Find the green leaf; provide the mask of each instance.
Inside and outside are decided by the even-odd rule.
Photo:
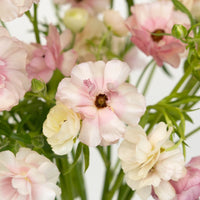
[[[63,172],[63,175],[65,175],[71,172],[71,171],[76,165],[78,161],[82,151],[83,144],[80,142],[79,142],[76,152],[75,157],[73,163],[71,163],[68,169],[67,168],[65,172]]]
[[[83,145],[83,152],[85,164],[85,170],[84,171],[86,172],[89,166],[89,164],[90,160],[89,162],[90,156],[89,147],[87,145]]]

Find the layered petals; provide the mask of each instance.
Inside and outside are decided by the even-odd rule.
[[[169,64],[174,67],[178,67],[180,62],[180,54],[185,51],[185,45],[175,38],[171,36],[163,35],[158,36],[153,34],[158,33],[171,33],[171,30],[174,24],[181,24],[187,27],[190,23],[186,15],[178,11],[174,11],[172,2],[168,1],[159,1],[161,2],[156,2],[144,4],[139,4],[132,7],[131,12],[132,10],[132,15],[127,19],[126,24],[129,30],[132,34],[131,41],[141,50],[148,56],[151,55],[156,60],[157,65],[162,66],[164,62]]]
[[[56,99],[71,108],[76,112],[80,113],[83,120],[79,138],[82,142],[90,146],[107,145],[117,142],[123,135],[125,130],[125,123],[129,123],[136,124],[145,110],[145,104],[144,97],[138,93],[135,87],[128,84],[124,83],[128,76],[130,71],[129,66],[124,62],[117,60],[113,60],[106,63],[102,61],[81,63],[73,68],[71,74],[71,78],[64,78],[59,84],[56,96]]]
[[[0,163],[4,168],[1,167],[0,174],[0,194],[1,198],[9,200],[13,199],[28,200],[41,200],[45,199],[50,200],[54,200],[56,196],[60,194],[60,190],[56,184],[58,180],[59,172],[56,166],[49,160],[43,156],[29,149],[25,148],[20,148],[19,152],[15,156],[12,152],[8,151],[4,151],[0,153]]]
[[[167,125],[162,122],[160,122],[151,133],[147,136],[143,129],[139,126],[130,126],[126,129],[124,140],[121,144],[118,151],[119,158],[121,159],[122,168],[125,173],[125,179],[128,185],[140,195],[144,199],[151,195],[152,190],[150,189],[153,187],[155,194],[161,199],[171,200],[175,195],[174,188],[166,181],[173,180],[177,180],[184,176],[185,172],[184,161],[183,155],[181,153],[180,149],[176,148],[170,151],[166,151],[167,148],[171,147],[175,144],[168,139],[171,133],[171,129],[167,130]],[[164,199],[164,192],[169,193]]]

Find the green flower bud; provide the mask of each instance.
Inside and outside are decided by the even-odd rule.
[[[180,39],[185,38],[187,34],[187,30],[183,25],[179,24],[175,24],[172,29],[172,32],[171,32],[174,37]]]
[[[31,88],[34,93],[38,93],[42,91],[43,91],[46,86],[45,83],[40,81],[41,80],[36,79],[32,79],[31,84]]]
[[[71,8],[69,11],[68,9],[64,16],[63,21],[66,27],[70,29],[72,32],[76,33],[81,31],[85,26],[88,20],[89,15],[87,11],[85,9],[77,8]]]

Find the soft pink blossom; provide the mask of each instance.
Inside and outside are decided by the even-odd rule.
[[[177,181],[171,181],[172,186],[173,186],[176,191],[176,198],[173,200],[197,200],[200,196],[200,156],[190,159],[192,160],[186,165],[187,173],[184,177]]]
[[[0,199],[11,200],[54,200],[56,196],[60,194],[60,190],[56,184],[58,180],[59,172],[55,164],[53,164],[50,160],[34,151],[27,148],[20,148],[19,152],[15,155],[10,151],[4,151],[0,153]]]
[[[182,24],[188,26],[190,22],[187,16],[179,11],[174,11],[172,2],[160,1],[162,2],[156,2],[144,4],[138,4],[131,8],[132,14],[127,20],[126,24],[132,34],[131,41],[141,50],[147,55],[151,55],[155,60],[159,66],[162,66],[164,61],[174,67],[178,67],[180,62],[180,53],[183,53],[185,50],[185,46],[180,41],[175,38],[171,36],[156,36],[151,33],[171,33],[171,30],[174,24]]]
[[[11,38],[5,28],[0,27],[0,111],[6,110],[10,110],[13,106],[17,105],[20,99],[22,99],[25,93],[30,87],[30,83],[27,76],[25,68],[27,54],[20,41],[19,41],[15,38]]]
[[[76,112],[81,114],[83,120],[79,137],[80,141],[90,146],[107,145],[118,141],[123,136],[125,129],[125,123],[130,124],[134,124],[138,123],[139,119],[145,110],[145,104],[144,97],[138,93],[136,88],[130,84],[124,83],[128,76],[130,71],[129,66],[124,62],[117,60],[113,60],[106,63],[102,61],[82,63],[74,67],[71,74],[71,78],[64,78],[60,83],[57,90],[56,99],[60,101],[71,108]]]
[[[54,0],[55,3],[60,4],[69,4],[73,7],[80,7],[86,9],[91,14],[96,14],[103,11],[104,10],[109,6],[109,1],[111,0],[77,0],[79,1],[75,0]]]
[[[34,44],[27,46],[27,50],[29,53],[29,55],[27,67],[27,71],[30,79],[34,78],[41,79],[45,82],[48,82],[52,76],[54,70],[57,68],[66,76],[69,76],[72,68],[75,64],[77,57],[77,56],[76,52],[72,49],[68,50],[69,51],[62,52],[64,49],[70,45],[72,38],[71,32],[69,30],[65,30],[60,36],[55,26],[51,25],[49,27],[49,33],[46,39],[47,40],[47,44],[46,45]]]
[[[25,13],[23,12],[25,12],[30,9],[33,3],[37,3],[40,1],[38,0],[1,0],[0,3],[0,18],[1,20],[7,22],[5,21],[10,21],[18,17],[19,17]]]

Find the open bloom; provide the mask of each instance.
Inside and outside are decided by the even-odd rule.
[[[60,36],[55,26],[51,25],[49,27],[49,33],[46,39],[47,40],[47,44],[43,46],[44,45],[35,44],[29,45],[27,46],[28,56],[27,71],[30,79],[36,78],[37,79],[41,79],[45,82],[48,82],[52,76],[53,72],[56,68],[60,69],[60,70],[65,76],[69,76],[72,68],[75,64],[77,58],[77,54],[76,53],[73,49],[63,52],[62,51],[70,45],[72,39],[72,35],[70,31],[66,29]]]
[[[0,27],[0,82],[0,111],[6,110],[10,110],[13,106],[17,105],[20,99],[22,99],[25,93],[30,87],[30,83],[27,76],[25,68],[27,54],[20,41],[19,41],[15,38],[10,37],[8,33],[4,28]]]
[[[38,0],[1,0],[0,3],[0,18],[1,20],[7,22],[5,21],[10,21],[18,17],[19,17],[25,13],[23,12],[25,12],[30,9],[33,3],[37,3],[40,1]]]
[[[103,11],[104,10],[109,6],[109,0],[54,0],[55,3],[60,4],[67,4],[67,3],[71,5],[73,7],[80,7],[85,9],[88,10],[89,13],[93,15]]]
[[[47,116],[47,118],[44,123],[43,126],[43,132],[46,137],[48,142],[51,146],[53,150],[56,154],[63,155],[69,153],[72,149],[74,142],[74,138],[78,135],[80,127],[80,117],[71,109],[60,103],[57,103],[50,111]]]
[[[171,30],[174,24],[181,24],[187,26],[190,24],[188,17],[184,14],[179,11],[174,11],[172,2],[163,1],[161,2],[156,2],[145,4],[138,4],[131,8],[132,14],[127,20],[126,24],[128,28],[132,34],[131,41],[141,50],[148,56],[151,55],[155,60],[159,66],[162,66],[164,61],[174,67],[178,67],[180,62],[180,53],[183,53],[185,51],[185,47],[183,43],[182,43],[177,39],[171,36],[164,35],[155,35],[153,34],[171,33]]]
[[[56,96],[56,99],[73,109],[76,112],[80,113],[83,119],[79,139],[82,142],[90,146],[96,146],[100,144],[107,145],[118,141],[118,139],[122,137],[125,130],[125,123],[132,124],[136,124],[145,110],[145,104],[144,97],[138,93],[135,87],[128,83],[124,83],[128,76],[130,71],[129,66],[125,63],[118,60],[113,60],[106,63],[102,61],[82,63],[74,67],[71,74],[71,78],[64,78],[59,84]]]
[[[171,129],[167,130],[167,125],[162,122],[161,121],[151,133],[147,136],[144,130],[139,126],[129,126],[126,131],[124,139],[119,148],[118,155],[121,160],[122,168],[125,173],[125,178],[128,185],[140,195],[143,199],[147,199],[151,194],[153,186],[154,191],[159,198],[163,200],[171,200],[175,196],[175,192],[168,180],[177,180],[185,175],[184,159],[180,149],[176,148],[167,152],[166,149],[171,147],[175,144],[168,139],[171,133]]]
[[[55,164],[54,164],[49,160],[45,157],[39,154],[38,153],[27,148],[20,148],[19,152],[15,155],[10,151],[6,151],[0,152],[0,199],[12,200],[16,199],[20,200],[24,199],[29,200],[54,200],[56,196],[60,193],[60,190],[56,184],[58,180],[59,172]]]
[[[174,188],[176,192],[176,198],[173,200],[197,200],[200,196],[200,156],[190,159],[192,160],[186,165],[187,172],[185,176],[179,180],[177,181],[172,181],[170,182]]]

